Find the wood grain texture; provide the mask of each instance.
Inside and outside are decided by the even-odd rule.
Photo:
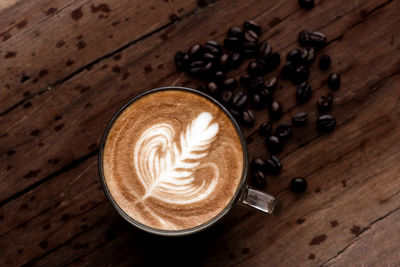
[[[24,44],[29,41],[45,55],[37,66],[29,56],[5,61],[0,70],[13,89],[1,94],[1,111],[7,110],[0,117],[0,266],[15,266],[28,263],[40,266],[73,265],[85,266],[106,265],[156,265],[161,258],[163,263],[216,266],[360,266],[378,265],[395,266],[400,264],[399,255],[400,163],[400,36],[398,32],[400,3],[396,1],[317,1],[314,10],[307,12],[300,9],[296,1],[218,1],[204,8],[197,7],[195,2],[173,1],[143,1],[143,11],[135,1],[108,1],[109,18],[98,18],[99,13],[91,13],[90,6],[102,4],[83,1],[60,1],[42,1],[33,9],[33,1],[0,3],[0,14],[6,14],[14,22],[10,27],[0,15],[0,31],[8,32],[13,36],[0,44],[0,57],[9,48],[19,45],[22,53]],[[192,44],[210,39],[222,40],[228,27],[241,24],[245,19],[254,19],[264,27],[261,39],[267,40],[283,55],[296,46],[297,32],[304,28],[323,31],[331,42],[322,50],[334,59],[331,69],[342,74],[342,88],[335,93],[333,113],[339,124],[332,134],[322,135],[315,130],[317,97],[329,91],[325,83],[328,72],[322,72],[313,63],[310,81],[314,95],[308,104],[298,105],[294,98],[295,85],[282,80],[275,96],[283,105],[285,114],[280,121],[289,121],[292,114],[306,110],[310,118],[307,126],[296,130],[280,155],[284,168],[280,176],[269,177],[267,191],[278,196],[283,201],[284,211],[279,217],[269,217],[241,207],[235,208],[224,221],[201,233],[183,238],[163,238],[140,232],[121,219],[106,200],[97,177],[97,147],[106,123],[120,106],[138,93],[155,87],[172,84],[196,87],[200,82],[176,71],[172,58],[175,50],[188,48]],[[84,38],[94,49],[89,50],[73,48],[74,34],[67,36],[71,48],[47,49],[46,44],[60,38],[59,25],[66,27],[62,34],[72,32],[77,22]],[[250,156],[269,156],[264,147],[265,140],[255,132],[260,123],[269,119],[266,110],[257,112],[257,125],[244,131],[249,141]],[[33,74],[50,65],[49,73],[37,82],[41,86],[32,86],[32,77],[21,86],[20,76],[8,75],[23,66]],[[309,184],[307,193],[297,196],[287,189],[291,177],[304,176]],[[138,27],[121,22],[113,27],[114,18],[122,18],[136,13],[135,21],[146,21]],[[70,70],[57,74],[57,70],[71,55],[75,58]],[[71,11],[81,7],[84,15],[76,22],[71,18]],[[172,24],[167,15],[173,11],[181,18]],[[101,36],[115,31],[121,33],[106,41]],[[58,8],[43,21],[46,11],[53,6]],[[25,18],[29,22],[20,30],[16,25]],[[232,72],[235,77],[244,71],[246,63],[241,68]],[[147,20],[155,9],[161,16]],[[35,97],[20,94],[28,88]],[[42,31],[38,38],[31,34],[36,30]],[[41,90],[51,85],[52,90]]]

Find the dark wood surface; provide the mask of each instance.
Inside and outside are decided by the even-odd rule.
[[[38,265],[43,266],[77,265],[81,266],[150,265],[159,261],[191,265],[231,266],[400,266],[400,107],[400,2],[391,0],[316,1],[316,7],[308,12],[300,9],[296,0],[270,1],[236,1],[218,0],[206,5],[204,1],[153,0],[143,1],[29,0],[25,1],[9,0],[0,2],[0,266]],[[123,103],[139,93],[157,87],[168,85],[197,86],[200,82],[176,71],[173,60],[174,51],[211,39],[222,41],[229,26],[238,25],[250,18],[263,26],[261,40],[268,40],[275,50],[284,55],[296,46],[297,33],[302,29],[319,30],[327,35],[329,44],[322,50],[333,58],[331,70],[342,74],[342,88],[335,95],[333,113],[339,123],[332,134],[319,134],[315,128],[317,98],[329,91],[325,83],[328,72],[321,72],[315,63],[311,68],[310,82],[314,95],[308,104],[298,105],[294,98],[295,85],[282,80],[275,96],[283,105],[285,114],[280,121],[288,121],[295,112],[306,111],[310,118],[307,126],[296,130],[280,155],[284,168],[280,175],[268,178],[267,192],[278,195],[284,206],[282,214],[274,218],[240,207],[235,208],[225,220],[206,231],[182,238],[157,237],[137,230],[121,219],[107,201],[102,191],[97,174],[97,153],[99,141],[106,124]],[[250,157],[267,156],[263,138],[255,133],[258,124],[269,119],[266,110],[257,112],[257,124],[252,128],[243,130],[249,141]],[[304,176],[310,186],[305,194],[295,196],[288,188],[290,178]],[[244,65],[230,74],[236,77],[246,69]]]

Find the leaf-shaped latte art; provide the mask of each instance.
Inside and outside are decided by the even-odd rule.
[[[207,112],[202,112],[188,124],[186,128],[180,135],[178,144],[174,142],[175,134],[174,128],[168,124],[162,123],[154,125],[142,133],[134,148],[134,167],[139,178],[145,189],[144,199],[151,196],[172,204],[186,204],[196,202],[205,198],[212,192],[216,185],[219,174],[217,166],[211,162],[201,162],[208,154],[210,146],[218,133],[219,127],[217,123],[211,123],[213,118],[211,114]],[[213,169],[214,175],[208,179],[199,180],[194,175],[195,170],[202,167]]]

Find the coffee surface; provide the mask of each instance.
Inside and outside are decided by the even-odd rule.
[[[161,90],[141,97],[130,105],[118,116],[110,130],[105,144],[103,158],[103,168],[106,185],[112,196],[121,209],[136,221],[153,228],[167,230],[183,230],[203,224],[215,217],[229,204],[238,188],[243,170],[243,152],[241,142],[234,126],[222,110],[208,99],[192,92],[179,90]]]

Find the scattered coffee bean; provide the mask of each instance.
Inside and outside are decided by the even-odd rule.
[[[258,131],[261,136],[267,137],[271,135],[272,131],[272,123],[270,122],[265,122],[261,124]]]
[[[257,172],[252,173],[251,179],[254,186],[259,189],[264,189],[266,186],[266,179],[264,173],[260,171],[255,171]]]
[[[320,96],[317,102],[317,107],[319,112],[322,114],[327,112],[332,108],[333,98],[332,94],[328,94],[327,96]]]
[[[242,112],[242,115],[241,120],[243,124],[247,127],[249,127],[253,125],[255,121],[255,115],[253,111],[251,110],[246,110]]]
[[[239,53],[233,53],[231,59],[231,68],[235,69],[239,67],[241,64],[243,59],[242,58],[241,54]]]
[[[190,75],[197,78],[201,79],[204,78],[205,70],[204,72],[204,67],[190,67],[189,72]]]
[[[314,8],[314,0],[300,0],[298,1],[300,5],[303,9],[309,10],[313,8]]]
[[[242,46],[242,54],[246,57],[254,57],[256,55],[257,51],[257,45],[253,42],[245,42]]]
[[[263,69],[261,65],[256,61],[250,61],[247,68],[247,72],[252,76],[256,77],[262,74],[263,73]]]
[[[231,90],[227,90],[225,89],[221,91],[220,98],[221,102],[226,106],[229,106],[231,102],[232,96],[233,94]]]
[[[250,102],[251,106],[255,109],[261,109],[265,107],[266,107],[267,103],[262,94],[257,93],[253,93],[250,98]]]
[[[196,60],[198,61],[194,61],[190,64],[190,68],[203,67],[205,66],[205,62],[200,60]]]
[[[219,66],[222,70],[226,70],[225,71],[230,69],[231,65],[231,58],[229,54],[225,53],[221,55],[219,62]]]
[[[215,72],[215,64],[212,62],[208,62],[204,67],[204,71],[203,76],[202,78],[208,81],[210,81],[214,78]]]
[[[190,60],[190,58],[188,54],[182,51],[177,51],[175,55],[175,62],[176,66],[179,71],[186,71],[188,68]]]
[[[317,48],[322,48],[326,43],[326,37],[323,33],[319,32],[312,32],[310,35],[310,44],[316,47]]]
[[[256,157],[251,161],[250,166],[252,172],[260,171],[264,173],[266,172],[266,163],[262,158],[258,157]]]
[[[239,110],[243,109],[247,103],[247,98],[248,98],[246,93],[242,90],[240,90],[234,95],[232,101],[232,105],[234,109]]]
[[[279,67],[280,63],[280,54],[278,53],[273,53],[270,57],[268,61],[267,60],[267,64],[266,68],[268,71],[272,71]]]
[[[302,82],[298,87],[296,93],[296,98],[299,103],[304,103],[308,101],[311,97],[312,92],[311,90],[311,86],[306,82]]]
[[[218,87],[216,83],[214,82],[209,82],[207,85],[207,92],[211,95],[215,96],[218,90]]]
[[[222,85],[224,89],[230,90],[234,90],[237,86],[237,82],[235,78],[228,78],[224,80]]]
[[[266,145],[269,151],[273,154],[279,154],[281,151],[283,147],[282,143],[279,139],[278,137],[274,136],[270,136],[267,138]]]
[[[325,54],[321,56],[319,60],[319,69],[322,70],[326,70],[330,67],[331,63],[331,60],[329,56]]]
[[[203,53],[203,48],[200,44],[196,44],[194,45],[189,49],[188,53],[191,59],[193,59],[193,60],[201,58],[201,57]]]
[[[261,32],[261,26],[255,22],[253,21],[245,21],[243,25],[243,27],[244,29],[253,31],[258,34],[262,33]]]
[[[326,114],[324,115],[320,115],[322,116],[318,117],[317,124],[317,128],[319,132],[325,133],[330,132],[334,130],[336,124],[336,120],[335,119],[332,115]]]
[[[241,48],[243,41],[243,40],[237,37],[228,37],[224,39],[224,47],[228,50],[235,51],[239,51]]]
[[[290,183],[290,189],[295,193],[302,193],[306,191],[307,187],[307,183],[305,179],[301,177],[295,177],[297,178],[293,178]]]
[[[308,119],[308,117],[307,113],[303,112],[301,112],[292,116],[292,124],[297,127],[299,127],[303,126],[307,123]]]
[[[299,49],[294,49],[292,50],[288,53],[286,57],[286,61],[291,61],[296,64],[300,62],[301,58],[301,53]]]
[[[250,91],[254,92],[258,92],[264,89],[264,81],[262,77],[256,77],[251,80],[249,85],[248,88]]]
[[[309,66],[314,62],[315,58],[315,50],[312,48],[304,48],[301,53],[301,60],[302,64]]]
[[[229,109],[230,114],[237,120],[240,120],[240,111],[237,110],[233,108]]]
[[[211,40],[204,45],[204,51],[214,55],[217,57],[219,57],[222,53],[222,47],[218,42]]]
[[[308,67],[304,66],[298,66],[295,70],[293,76],[292,81],[298,84],[299,84],[306,81],[308,78],[310,73]]]
[[[257,43],[259,37],[258,34],[251,30],[247,30],[246,32],[245,30],[244,36],[244,40],[247,42]]]
[[[328,78],[328,79],[327,83],[330,89],[334,91],[338,90],[340,88],[341,80],[340,75],[336,73],[331,73]]]
[[[281,75],[282,73],[282,78],[289,80],[291,80],[292,79],[296,68],[296,64],[294,62],[290,61],[286,61],[282,68]]]
[[[240,83],[243,87],[247,88],[249,85],[252,79],[252,78],[247,72],[246,74],[242,74],[240,77]]]
[[[208,53],[204,53],[202,56],[201,60],[203,60],[205,62],[215,62],[216,58],[213,54]]]
[[[282,115],[282,107],[280,103],[278,101],[274,100],[271,104],[269,108],[269,113],[272,120],[278,120]]]
[[[268,89],[264,88],[260,91],[260,95],[262,96],[264,102],[269,105],[272,103],[273,99],[272,95]]]
[[[272,47],[268,42],[264,41],[259,45],[258,54],[259,58],[263,59],[264,60],[268,60],[272,53]]]
[[[265,81],[264,85],[266,89],[270,92],[273,92],[277,87],[277,78],[275,77],[271,77],[271,78],[266,81]]]
[[[275,132],[275,136],[276,136],[282,141],[286,140],[290,138],[292,134],[292,127],[289,123],[283,122],[276,127]]]
[[[216,71],[214,75],[214,79],[213,80],[218,84],[222,84],[226,77],[225,73],[222,71]]]
[[[228,30],[227,35],[230,37],[242,38],[243,36],[243,30],[239,27],[230,27]]]
[[[299,32],[298,38],[298,42],[301,46],[306,47],[304,46],[309,46],[311,42],[309,41],[311,40],[310,36],[310,32],[306,30],[303,30]]]
[[[266,171],[271,174],[276,175],[280,173],[282,169],[282,165],[279,159],[275,156],[271,156],[266,162],[265,164],[266,166]]]

